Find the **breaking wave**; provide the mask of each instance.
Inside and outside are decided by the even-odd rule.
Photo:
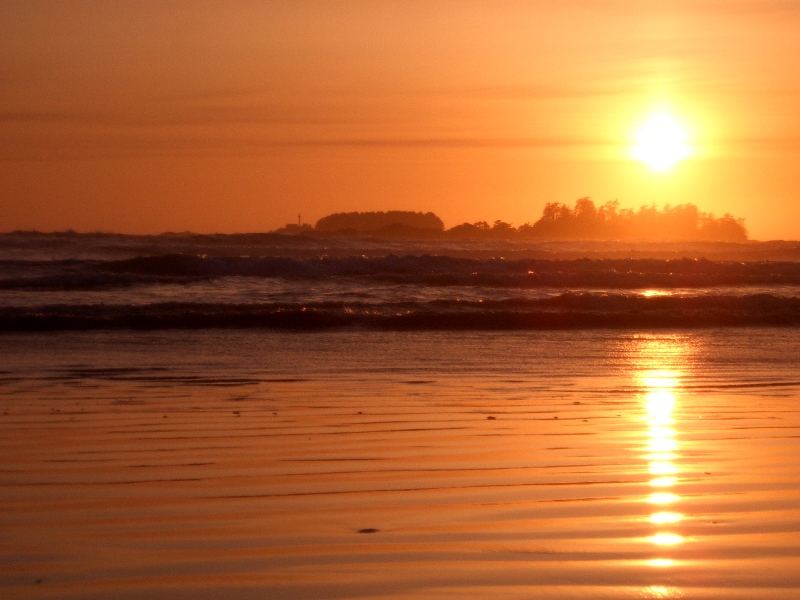
[[[0,331],[34,331],[112,329],[172,329],[245,328],[318,330],[346,328],[388,330],[501,330],[645,327],[650,328],[752,326],[800,326],[800,298],[767,294],[684,296],[648,296],[626,293],[584,293],[566,292],[550,298],[476,301],[446,300],[394,303],[344,302],[290,303],[251,303],[247,304],[170,302],[141,305],[57,305],[0,308]]]
[[[170,283],[177,284],[229,277],[303,279],[353,278],[368,281],[425,286],[477,286],[519,288],[553,287],[568,288],[585,287],[627,289],[654,287],[663,288],[751,285],[800,285],[800,262],[728,262],[686,258],[670,260],[648,259],[598,259],[560,260],[532,259],[517,260],[460,258],[447,256],[354,256],[339,258],[241,257],[209,257],[172,254],[116,260],[0,261],[0,290],[88,290]]]
[[[695,245],[546,242],[532,244],[359,240],[262,234],[198,236],[193,234],[155,235],[0,233],[0,331],[52,331],[56,330],[250,328],[308,330],[349,329],[409,330],[507,330],[528,329],[745,326],[800,326],[800,246],[794,242]]]

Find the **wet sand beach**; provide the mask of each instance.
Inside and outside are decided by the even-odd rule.
[[[800,424],[800,330],[764,329],[661,331],[339,333],[307,334],[242,331],[60,333],[3,337],[3,364],[0,375],[0,595],[19,598],[792,598],[800,596]]]

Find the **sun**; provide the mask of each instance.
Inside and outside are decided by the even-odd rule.
[[[632,150],[633,157],[647,164],[651,169],[661,172],[669,170],[680,161],[688,157],[690,153],[687,131],[678,120],[668,113],[656,113],[649,117],[639,128],[636,134],[636,143]]]

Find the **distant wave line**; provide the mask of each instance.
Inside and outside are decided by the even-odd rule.
[[[743,285],[751,286],[764,285],[800,286],[800,262],[778,261],[741,262],[683,259],[591,259],[569,260],[537,259],[479,259],[434,255],[321,257],[315,258],[265,257],[212,257],[184,254],[168,254],[117,260],[0,261],[0,290],[93,290],[167,283],[179,283],[227,277],[243,277],[297,279],[359,278],[371,281],[412,284],[416,286],[475,286],[524,288],[543,287],[567,288],[582,287],[607,288],[702,288]]]
[[[299,330],[360,329],[385,330],[496,330],[624,328],[693,328],[751,326],[800,326],[800,298],[760,294],[740,296],[663,296],[647,297],[631,294],[567,293],[552,298],[499,300],[488,302],[448,300],[421,302],[354,304],[344,302],[240,304],[175,302],[134,305],[101,304],[83,305],[12,306],[0,308],[0,331],[28,331],[122,329],[157,330],[167,329],[248,328]]]

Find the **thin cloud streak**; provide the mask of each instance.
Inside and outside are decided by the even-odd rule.
[[[619,149],[624,145],[606,140],[583,138],[452,138],[443,137],[439,138],[373,138],[252,140],[231,140],[225,141],[183,138],[178,140],[149,139],[120,145],[109,142],[85,140],[81,143],[58,146],[52,144],[30,147],[21,152],[12,153],[0,149],[0,161],[79,160],[105,158],[144,158],[156,156],[249,156],[284,152],[288,150],[337,149],[419,149],[506,149],[510,150],[607,149]],[[716,141],[720,145],[763,152],[800,153],[800,137],[734,138]]]
[[[543,148],[585,148],[611,146],[608,142],[587,139],[483,138],[355,138],[333,139],[291,139],[256,141],[239,139],[223,142],[206,139],[163,140],[150,139],[135,143],[120,144],[85,141],[80,144],[66,144],[59,149],[52,144],[27,149],[21,153],[10,154],[6,151],[0,151],[0,161],[31,160],[56,158],[131,157],[158,154],[180,155],[185,154],[257,154],[264,151],[286,149],[341,148],[419,148],[488,148],[528,149]],[[91,152],[86,152],[87,145],[93,147]]]

